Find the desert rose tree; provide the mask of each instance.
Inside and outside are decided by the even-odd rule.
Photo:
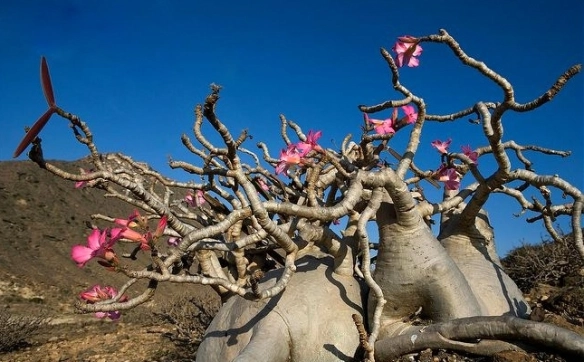
[[[576,333],[529,319],[530,309],[518,288],[501,267],[485,205],[494,192],[512,197],[525,212],[533,213],[529,221],[542,221],[552,237],[560,237],[552,225],[556,217],[570,217],[575,250],[584,258],[581,218],[583,193],[558,175],[539,175],[532,170],[529,154],[541,153],[554,157],[567,157],[570,153],[504,139],[503,116],[509,112],[530,112],[553,99],[567,82],[581,70],[580,63],[566,70],[541,96],[526,103],[517,103],[513,86],[502,76],[467,54],[444,29],[437,34],[422,37],[400,36],[391,51],[380,49],[392,75],[391,83],[401,98],[370,106],[358,106],[364,115],[349,131],[362,130],[357,138],[347,134],[339,150],[320,147],[321,130],[303,131],[302,127],[280,115],[282,148],[278,153],[258,142],[259,153],[251,151],[247,130],[234,135],[217,116],[220,87],[214,84],[203,104],[196,106],[192,136],[182,135],[182,144],[192,153],[194,161],[169,160],[169,166],[200,177],[201,183],[175,181],[124,154],[101,154],[87,123],[56,105],[46,60],[41,59],[41,83],[49,108],[29,130],[15,152],[15,158],[32,143],[29,158],[55,176],[74,181],[77,188],[94,187],[135,207],[133,215],[92,215],[109,223],[108,228],[92,230],[86,243],[74,246],[70,255],[79,268],[96,261],[104,267],[127,276],[129,281],[119,288],[98,284],[81,293],[78,308],[102,318],[118,319],[124,310],[138,306],[154,296],[159,283],[190,283],[211,285],[225,302],[209,327],[197,354],[197,361],[328,361],[349,360],[388,361],[398,356],[428,348],[442,348],[489,356],[501,351],[551,348],[572,356],[584,357],[584,338]],[[399,68],[424,66],[423,53],[431,42],[450,48],[456,59],[495,83],[502,91],[502,99],[471,104],[452,114],[433,114],[430,108],[401,82]],[[44,160],[39,132],[54,113],[69,121],[76,140],[87,147],[92,168],[73,175]],[[471,148],[461,140],[438,139],[430,144],[419,143],[426,122],[464,122],[470,118],[484,136],[484,143]],[[436,168],[420,169],[414,161],[418,151],[435,148]],[[208,122],[221,137],[222,144],[212,144],[201,131],[202,122]],[[152,263],[144,270],[132,265],[137,253],[149,253]],[[120,241],[134,242],[137,248],[129,255],[117,255],[116,248]],[[422,187],[443,187],[443,198],[436,200],[427,199]],[[390,145],[394,136],[408,140],[405,149],[397,150]],[[488,173],[480,166],[487,157],[495,161],[496,169]],[[377,225],[379,240],[371,240],[367,227],[370,222]],[[393,110],[390,119],[375,119],[375,112]],[[149,280],[146,290],[134,290],[139,279]],[[557,205],[551,193],[564,194],[566,201]],[[433,225],[432,216],[439,215],[439,225]],[[370,251],[377,248],[374,261]]]

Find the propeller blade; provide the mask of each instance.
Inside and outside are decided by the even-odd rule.
[[[44,55],[41,59],[41,83],[44,95],[50,108],[56,107],[56,104],[50,76],[49,69]]]
[[[14,152],[13,157],[14,158],[18,157],[32,142],[38,135],[48,121],[52,115],[56,111],[55,108],[49,108],[36,122],[28,131],[24,137],[19,144]]]

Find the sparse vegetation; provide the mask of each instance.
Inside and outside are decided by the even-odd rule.
[[[178,297],[168,304],[165,304],[155,315],[163,321],[172,325],[174,329],[170,332],[163,334],[163,336],[173,342],[177,348],[177,354],[194,358],[197,349],[203,338],[205,331],[220,308],[220,304],[219,300],[204,299],[185,294]]]
[[[514,279],[524,294],[528,295],[532,306],[541,308],[548,313],[552,313],[561,316],[574,325],[584,326],[584,261],[574,251],[572,247],[572,235],[565,235],[560,241],[544,240],[539,244],[530,245],[526,244],[511,251],[507,257],[503,259],[502,263],[510,277]]]
[[[27,340],[34,336],[40,329],[48,324],[49,319],[41,316],[29,315],[16,315],[5,309],[0,311],[0,352],[8,352],[16,350],[26,345],[27,344]]]
[[[539,284],[546,284],[555,287],[561,287],[578,285],[583,286],[584,276],[583,272],[584,264],[582,259],[578,254],[574,252],[573,243],[570,236],[564,236],[560,241],[556,242],[552,240],[544,240],[539,244],[532,245],[525,244],[511,251],[502,261],[506,271],[524,293],[528,293],[531,289]]]

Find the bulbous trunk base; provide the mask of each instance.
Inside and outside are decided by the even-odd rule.
[[[250,301],[237,296],[230,299],[224,304],[209,327],[197,353],[197,362],[232,361],[276,362],[281,361],[307,362],[318,361],[326,362],[351,361],[359,347],[359,337],[352,318],[354,313],[364,316],[362,288],[361,283],[352,277],[338,275],[332,272],[333,259],[329,257],[318,259],[311,257],[306,257],[297,261],[297,270],[284,292],[268,300]],[[267,287],[273,284],[281,271],[277,270],[267,274],[260,284],[260,288]]]

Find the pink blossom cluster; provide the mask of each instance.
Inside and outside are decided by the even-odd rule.
[[[118,265],[118,259],[113,247],[118,240],[125,239],[140,243],[140,249],[147,250],[150,248],[149,243],[162,236],[167,223],[167,217],[163,216],[160,220],[154,233],[146,229],[145,234],[132,229],[139,226],[137,220],[144,224],[145,220],[136,209],[133,214],[127,219],[115,219],[114,222],[123,227],[109,228],[102,230],[95,228],[88,237],[86,245],[76,245],[71,248],[71,257],[79,267],[85,266],[87,262],[94,258],[99,258],[98,263],[106,267],[113,268]]]
[[[122,227],[108,228],[103,230],[97,229],[93,229],[87,239],[86,245],[76,245],[71,248],[71,257],[78,267],[84,267],[92,258],[97,258],[100,265],[113,270],[118,266],[119,260],[113,248],[117,241],[124,239],[140,243],[140,248],[145,250],[150,248],[150,244],[162,236],[167,224],[167,217],[163,216],[158,222],[156,230],[152,233],[148,228],[146,218],[142,216],[136,209],[127,219],[115,219],[114,223]],[[112,287],[103,287],[96,285],[91,288],[81,293],[80,298],[90,303],[115,298],[118,292]],[[117,312],[100,312],[96,313],[96,317],[101,318],[107,317],[111,319],[118,319],[121,313]],[[146,232],[141,233],[133,229],[138,227]],[[119,300],[124,301],[125,297]]]
[[[447,190],[457,190],[460,186],[460,176],[454,167],[449,163],[442,163],[438,169],[434,174],[436,179],[444,183]],[[452,142],[452,138],[445,141],[437,140],[431,142],[431,145],[443,156],[447,156],[450,145]],[[468,145],[461,147],[464,155],[469,158],[472,164],[478,164],[478,152],[475,151]]]
[[[148,226],[148,219],[140,214],[137,209],[125,219],[117,218],[113,222],[119,227],[108,228],[101,230],[97,228],[92,230],[85,245],[74,245],[71,250],[71,257],[78,267],[83,267],[92,259],[96,258],[100,265],[113,270],[118,266],[119,260],[113,248],[119,240],[124,239],[139,243],[142,250],[149,250],[152,244],[162,237],[167,225],[167,215],[162,216],[153,233]],[[112,287],[102,287],[97,285],[84,292],[79,296],[90,303],[115,297],[117,293]],[[185,197],[185,202],[191,206],[202,206],[205,202],[203,191],[197,190],[194,194],[190,191]],[[119,318],[119,312],[109,312],[107,313],[95,313],[99,318],[108,317],[113,320]],[[167,242],[170,246],[178,246],[183,239],[176,237],[170,237]],[[84,187],[85,184],[76,183],[76,188]]]
[[[285,149],[281,150],[279,158],[280,161],[276,167],[275,173],[278,174],[284,173],[288,174],[289,170],[303,165],[307,162],[305,158],[311,151],[324,152],[322,147],[317,144],[318,139],[322,136],[322,132],[320,131],[315,132],[311,130],[308,134],[305,141],[301,141],[295,144],[291,144]]]
[[[87,302],[85,303],[91,304],[104,301],[113,299],[118,296],[118,291],[114,288],[110,286],[105,286],[95,285],[83,292],[79,294],[79,298]],[[120,318],[121,314],[119,311],[112,311],[108,312],[96,312],[95,315],[98,318],[109,318],[113,320],[116,320]],[[123,295],[118,301],[123,302],[127,300],[127,296]]]
[[[417,56],[421,55],[423,50],[419,43],[419,39],[408,35],[399,37],[397,41],[391,49],[396,53],[396,63],[398,67],[403,67],[405,64],[409,67],[415,67],[419,66],[419,60]]]
[[[321,131],[316,132],[310,131],[306,140],[295,144],[291,144],[280,152],[279,161],[275,169],[276,174],[287,173],[298,166],[302,167],[307,162],[305,157],[310,151],[314,150],[322,152],[322,148],[316,142],[321,136]],[[384,119],[378,119],[370,118],[368,113],[363,114],[366,124],[372,126],[376,134],[381,135],[395,134],[400,125],[411,124],[417,122],[418,114],[413,106],[404,104],[401,108],[405,116],[398,120],[398,109],[394,107],[391,117]],[[417,67],[420,63],[418,58],[422,53],[423,49],[420,44],[421,39],[408,35],[398,37],[392,49],[395,53],[395,61],[398,67],[406,65],[410,67]],[[440,165],[434,177],[445,184],[445,189],[454,190],[460,188],[460,176],[453,165],[448,162]],[[453,140],[449,139],[445,141],[436,140],[431,143],[443,157],[448,157],[448,148]],[[469,159],[471,163],[476,165],[478,161],[478,153],[468,146],[462,146],[463,154]],[[263,189],[264,184],[259,183]]]
[[[206,201],[204,197],[204,192],[201,190],[197,190],[193,193],[192,191],[188,191],[187,194],[184,199],[188,206],[193,207],[199,207],[203,205]]]
[[[407,105],[401,106],[401,108],[405,115],[403,118],[398,120],[398,111],[395,107],[391,117],[384,120],[370,118],[368,114],[364,112],[364,119],[366,123],[372,125],[376,133],[381,135],[390,134],[394,134],[396,131],[395,126],[401,123],[412,124],[416,122],[418,114],[413,106]]]
[[[86,245],[76,245],[71,248],[71,257],[78,267],[84,267],[92,258],[97,258],[100,265],[110,268],[115,268],[118,264],[118,259],[113,247],[118,240],[124,239],[139,243],[142,250],[150,250],[150,243],[154,242],[163,235],[167,225],[167,216],[165,215],[160,219],[154,232],[150,231],[147,218],[143,217],[136,209],[127,219],[115,218],[113,222],[121,227],[107,228],[103,230],[95,228],[90,234],[87,239]],[[191,206],[200,206],[205,203],[204,194],[202,190],[197,190],[194,194],[190,191],[185,197],[185,202]],[[168,240],[169,245],[177,246],[182,240],[176,236]],[[141,232],[134,229],[142,230]]]

